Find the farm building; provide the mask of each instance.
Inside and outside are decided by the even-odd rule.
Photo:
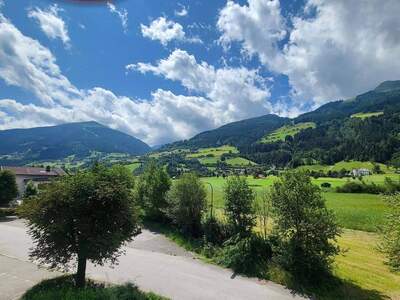
[[[0,170],[8,170],[14,173],[16,177],[16,181],[18,188],[19,198],[22,197],[25,191],[27,183],[31,180],[36,186],[42,183],[46,183],[57,177],[62,176],[66,174],[62,169],[56,168],[51,169],[47,168],[27,167],[18,167],[4,166],[0,166]]]

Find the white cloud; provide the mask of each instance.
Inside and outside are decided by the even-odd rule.
[[[108,1],[107,5],[111,13],[116,14],[119,18],[124,31],[126,33],[128,29],[128,13],[126,9],[122,9],[118,10],[115,5],[109,2]]]
[[[178,4],[180,8],[180,10],[176,10],[175,9],[174,14],[179,17],[184,17],[188,15],[188,9],[183,5],[179,3]]]
[[[170,80],[178,81],[189,90],[209,99],[209,103],[206,109],[216,120],[216,125],[220,125],[231,121],[264,114],[269,112],[273,109],[267,100],[270,95],[269,90],[266,86],[265,80],[259,76],[257,70],[249,70],[245,68],[224,68],[216,69],[205,62],[198,63],[194,56],[190,55],[185,51],[177,49],[168,58],[161,60],[155,65],[143,63],[128,65],[127,69],[132,70],[136,70],[142,73],[150,72],[164,77]]]
[[[290,30],[285,27],[278,0],[269,1],[263,0],[248,0],[248,5],[241,6],[230,0],[220,13],[217,27],[222,31],[221,42],[227,45],[233,42],[241,42],[243,50],[251,55],[257,54],[264,65],[272,71],[287,75],[293,90],[293,97],[304,103],[311,99],[314,104],[320,104],[329,100],[350,97],[374,87],[381,81],[400,78],[400,17],[400,3],[396,0],[381,1],[309,0],[303,13],[291,20],[293,25]],[[288,41],[285,43],[285,30],[289,30]],[[285,44],[279,47],[279,42]]]
[[[286,36],[286,29],[284,21],[280,13],[280,5],[279,0],[248,0],[248,5],[241,6],[229,0],[224,8],[220,12],[217,27],[222,33],[220,41],[226,48],[231,43],[236,41],[242,43],[243,51],[250,55],[259,54],[262,62],[266,64],[276,64],[281,59],[277,43]]]
[[[4,16],[0,14],[0,77],[9,85],[18,86],[30,91],[36,95],[45,105],[50,105],[57,101],[64,103],[68,102],[70,98],[79,97],[80,91],[70,83],[68,79],[62,75],[54,57],[51,52],[37,41],[24,35],[8,20]]]
[[[70,36],[69,38],[67,27],[63,19],[57,14],[62,10],[55,4],[48,7],[48,9],[44,10],[37,8],[29,10],[28,15],[31,18],[35,19],[39,25],[41,29],[46,35],[49,39],[55,39],[59,38],[68,48],[70,45]]]
[[[152,93],[150,99],[144,101],[116,95],[111,91],[98,87],[86,90],[81,90],[74,86],[61,72],[52,53],[37,41],[24,35],[8,20],[0,14],[0,76],[6,83],[33,93],[42,101],[36,104],[31,103],[23,104],[11,99],[0,99],[0,129],[17,128],[50,125],[68,122],[94,120],[137,137],[153,145],[191,137],[200,131],[213,128],[226,122],[266,113],[270,111],[270,105],[267,101],[269,91],[264,82],[258,75],[256,71],[243,68],[232,69],[228,68],[216,69],[204,62],[198,63],[195,58],[184,51],[178,50],[156,66],[141,64],[154,72],[159,69],[157,73],[173,80],[177,80],[197,94],[193,96],[177,95],[170,91],[158,89]]]
[[[159,17],[151,22],[148,26],[141,24],[141,31],[143,36],[151,39],[152,40],[156,40],[160,41],[162,45],[166,46],[171,41],[175,40],[183,42],[198,43],[203,43],[198,37],[187,37],[182,25],[178,23],[171,20],[168,20],[164,17]]]

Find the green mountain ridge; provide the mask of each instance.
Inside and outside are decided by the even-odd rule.
[[[142,155],[152,150],[147,144],[136,138],[121,132],[92,121],[92,122],[69,123],[55,126],[31,128],[27,129],[13,129],[0,131],[0,164],[5,164],[9,165],[14,164],[19,165],[37,161],[56,160],[65,158],[72,155],[78,158],[83,158],[91,155],[92,152],[113,153],[125,153],[133,155]]]
[[[274,115],[268,115],[227,124],[219,128],[201,133],[188,140],[177,142],[164,146],[163,149],[171,150],[179,148],[195,149],[225,145],[230,145],[238,148],[242,156],[252,161],[262,164],[282,166],[295,166],[313,162],[328,164],[351,159],[365,161],[367,160],[386,163],[400,156],[400,81],[385,81],[372,90],[357,96],[349,100],[339,100],[325,104],[313,111],[305,113],[293,119],[285,118]],[[315,128],[307,128],[288,136],[269,143],[259,143],[263,138],[286,127],[309,122],[315,123]],[[357,114],[367,116],[363,118],[353,118]]]

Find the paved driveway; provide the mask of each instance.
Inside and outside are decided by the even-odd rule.
[[[190,299],[239,299],[254,300],[259,299],[278,300],[301,299],[301,297],[292,295],[290,291],[279,285],[237,276],[233,278],[231,271],[212,265],[206,264],[194,258],[191,254],[180,248],[160,235],[149,231],[144,231],[136,240],[125,247],[126,254],[119,258],[119,265],[112,267],[108,266],[98,267],[88,264],[88,276],[94,279],[115,283],[134,282],[143,290],[157,293],[173,299],[183,300]],[[28,261],[28,250],[32,245],[31,238],[27,235],[25,225],[19,220],[14,220],[10,222],[0,222],[0,299],[16,299],[28,288],[44,278],[49,278],[59,274],[39,269]]]

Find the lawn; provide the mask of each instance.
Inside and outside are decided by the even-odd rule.
[[[293,136],[300,132],[301,131],[308,128],[315,128],[316,124],[312,122],[307,122],[303,123],[299,123],[294,125],[286,125],[276,130],[262,138],[260,142],[263,143],[271,143],[279,141],[284,141],[287,135],[288,136]]]
[[[219,157],[223,155],[221,154],[231,153],[236,154],[234,153],[238,153],[238,151],[235,147],[226,145],[224,146],[212,148],[201,148],[196,151],[198,152],[187,154],[187,158],[194,158],[203,157],[208,155],[212,155],[216,157]]]

